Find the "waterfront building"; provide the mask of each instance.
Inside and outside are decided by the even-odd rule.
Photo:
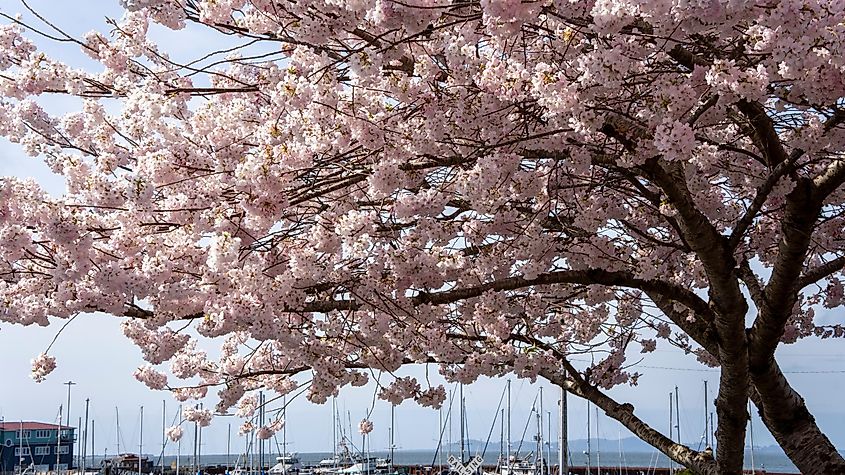
[[[75,440],[75,431],[73,427],[37,422],[0,422],[0,473],[11,474],[11,473],[61,471],[72,469],[73,455],[73,447]]]

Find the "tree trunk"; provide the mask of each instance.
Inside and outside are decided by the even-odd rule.
[[[803,475],[814,475],[845,474],[845,460],[817,425],[813,416],[808,410],[802,397],[793,389],[775,361],[771,359],[769,363],[763,367],[751,366],[751,378],[757,393],[753,399],[758,408],[761,418],[780,446]]]

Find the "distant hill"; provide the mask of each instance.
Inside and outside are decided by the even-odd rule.
[[[649,452],[656,449],[639,439],[634,437],[619,439],[592,439],[591,444],[594,452],[598,447],[603,451],[619,451],[621,441],[621,450],[624,452]],[[569,451],[581,453],[587,450],[588,444],[587,439],[575,439],[569,441]],[[473,453],[484,447],[486,441],[474,440],[467,441],[468,451]],[[522,442],[520,452],[524,454],[536,450],[536,441],[527,440]],[[494,442],[492,440],[487,446],[487,453],[498,453],[501,447],[498,440]],[[520,441],[512,441],[511,446],[511,451],[516,451],[520,445]],[[553,440],[551,446],[551,452],[557,452],[558,448],[557,440]],[[453,452],[460,449],[460,443],[453,443],[451,447]],[[547,450],[545,443],[544,444],[543,451]],[[444,448],[448,445],[444,443]]]
[[[621,439],[598,439],[592,439],[591,443],[592,451],[613,452],[619,451],[621,441],[621,451],[636,453],[652,452],[656,450],[650,445],[635,437],[630,437]],[[756,453],[786,456],[780,446],[774,445],[754,446]],[[582,453],[586,451],[588,444],[586,439],[574,439],[569,441],[569,447],[570,453]],[[522,441],[520,453],[524,454],[531,453],[536,449],[536,442],[530,440]],[[467,442],[468,448],[468,453],[475,453],[483,447],[485,442],[473,439]],[[500,445],[498,441],[488,443],[487,454],[498,453]],[[557,439],[551,442],[551,450],[555,459],[558,448]],[[512,441],[512,451],[516,451],[520,445],[520,441]],[[693,442],[687,441],[686,445],[698,449],[698,441]],[[452,443],[452,453],[460,449],[460,443]],[[548,450],[544,444],[544,451]],[[447,444],[442,445],[446,448]]]

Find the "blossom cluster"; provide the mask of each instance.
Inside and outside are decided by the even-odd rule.
[[[510,373],[533,381],[559,366],[561,356],[600,349],[610,354],[581,373],[603,388],[636,383],[638,376],[623,369],[635,341],[644,354],[666,342],[691,353],[706,365],[717,361],[680,328],[700,318],[684,297],[703,295],[713,278],[689,239],[694,230],[711,229],[734,247],[722,254],[770,270],[778,259],[788,198],[799,186],[831,175],[845,152],[840,98],[845,97],[845,30],[842,5],[811,0],[758,3],[600,0],[585,2],[317,0],[308,2],[123,0],[126,13],[107,33],[91,31],[76,43],[97,67],[76,68],[51,55],[21,25],[0,25],[0,136],[41,160],[67,185],[59,196],[29,178],[0,178],[0,322],[42,326],[89,311],[129,318],[121,329],[147,362],[134,376],[152,389],[170,389],[179,401],[204,398],[212,387],[221,401],[214,410],[249,418],[258,409],[257,390],[289,394],[299,386],[292,373],[311,372],[306,398],[322,404],[344,387],[365,385],[370,369],[395,374],[405,364],[435,364],[448,381],[465,383]],[[825,321],[821,310],[843,305],[842,271],[835,267],[803,290],[779,336],[781,342],[845,336],[841,321]],[[816,275],[842,254],[845,192],[836,188],[827,197],[797,275]],[[164,26],[177,38],[200,32],[235,42],[180,66],[153,32]],[[408,400],[438,408],[446,399],[444,387],[426,387],[412,377],[398,377],[378,394],[393,405]],[[54,358],[43,353],[32,362],[32,377],[40,382],[56,367]],[[77,97],[67,113],[55,113],[49,96]],[[188,408],[185,419],[207,426],[213,411]],[[668,300],[665,316],[651,310],[655,290]],[[280,428],[278,421],[263,427],[241,426],[267,438]],[[783,156],[792,160],[781,177],[774,159]],[[220,339],[220,355],[197,341]],[[775,140],[754,128],[770,122]]]
[[[371,433],[374,427],[373,422],[368,419],[364,419],[359,422],[358,429],[359,433],[363,435],[367,435],[367,434]]]

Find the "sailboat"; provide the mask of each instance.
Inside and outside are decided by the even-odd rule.
[[[115,406],[115,414],[117,441],[117,455],[103,460],[99,469],[99,473],[106,475],[133,475],[148,474],[153,472],[153,462],[142,455],[143,447],[142,443],[139,443],[139,454],[127,453],[120,453],[120,439],[121,437],[118,408]],[[140,408],[140,434],[139,441],[143,441],[143,407]]]
[[[532,405],[525,427],[526,431],[535,417],[536,421],[536,431],[534,438],[536,445],[534,450],[523,455],[520,455],[522,444],[517,447],[516,453],[511,454],[510,429],[510,381],[508,381],[507,395],[508,427],[507,455],[504,460],[499,459],[497,470],[486,475],[545,475],[547,467],[547,463],[543,455],[543,432],[542,387]]]
[[[287,425],[285,424],[282,428],[282,432],[283,436],[281,454],[276,457],[276,464],[269,469],[269,473],[278,475],[297,474],[301,471],[303,467],[299,459],[296,454],[287,454],[287,439],[286,435]],[[287,398],[283,397],[282,419],[287,422],[286,410],[287,402]]]

